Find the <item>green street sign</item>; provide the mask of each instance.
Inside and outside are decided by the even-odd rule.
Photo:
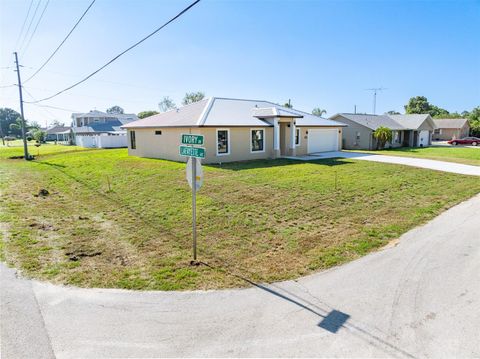
[[[202,135],[186,134],[182,134],[181,137],[181,142],[182,144],[191,145],[203,145],[204,143],[204,136]]]
[[[205,148],[186,146],[180,146],[180,155],[183,156],[199,158],[205,158]]]

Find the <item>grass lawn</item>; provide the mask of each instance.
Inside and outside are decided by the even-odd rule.
[[[480,192],[480,182],[478,178],[402,166],[345,159],[304,162],[284,160],[247,162],[205,167],[205,182],[198,195],[199,259],[209,264],[191,267],[191,203],[190,190],[185,178],[185,164],[160,160],[129,157],[125,149],[118,150],[52,151],[30,162],[9,159],[4,155],[0,155],[0,227],[2,260],[20,269],[25,275],[54,282],[89,287],[108,287],[173,290],[220,288],[247,285],[236,274],[257,281],[268,282],[294,278],[357,258],[384,245],[408,230],[427,221],[446,209]],[[47,196],[37,195],[41,189],[49,190]],[[12,150],[1,148],[0,153]]]
[[[27,142],[29,154],[36,157],[51,154],[57,153],[57,154],[69,152],[85,151],[89,151],[90,149],[81,147],[73,146],[67,146],[58,144],[56,145],[52,143],[43,144],[39,146],[35,146],[35,141],[31,141]],[[24,156],[23,147],[23,142],[19,140],[12,141],[6,142],[6,145],[2,145],[0,140],[0,159],[6,159],[10,157],[19,156]]]
[[[432,147],[420,148],[401,148],[373,151],[353,151],[356,152],[364,152],[368,153],[390,155],[395,156],[414,157],[437,160],[467,164],[480,166],[480,148],[450,147]]]

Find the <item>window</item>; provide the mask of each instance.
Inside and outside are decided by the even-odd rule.
[[[251,132],[251,152],[264,152],[264,130],[262,129],[252,129]]]
[[[155,135],[162,135],[162,131],[160,130],[156,130],[155,133]]]
[[[131,149],[136,149],[136,144],[135,131],[130,131],[130,141]]]
[[[359,141],[360,139],[361,133],[357,131],[356,134],[356,140]]]
[[[217,130],[217,155],[229,155],[230,153],[229,140],[229,130],[225,129],[220,129],[222,130]]]
[[[441,130],[439,129],[435,129],[434,132],[434,134],[441,134]]]
[[[300,138],[301,130],[300,128],[296,128],[295,141],[295,145],[298,146],[300,145]]]
[[[394,131],[394,136],[393,134],[394,142],[395,143],[400,143],[400,132],[398,131]]]

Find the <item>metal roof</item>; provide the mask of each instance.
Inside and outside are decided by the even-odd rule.
[[[274,126],[266,120],[275,117],[289,117],[296,118],[296,122],[298,126],[346,126],[344,124],[286,107],[267,101],[230,98],[212,97],[183,107],[152,116],[126,124],[121,128],[143,128],[166,127],[269,127]]]

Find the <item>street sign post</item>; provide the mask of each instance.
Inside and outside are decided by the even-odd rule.
[[[204,136],[192,134],[181,134],[181,141],[182,145],[179,146],[179,152],[181,156],[189,157],[187,163],[186,174],[188,183],[192,189],[192,226],[193,248],[193,261],[191,261],[191,265],[198,265],[197,258],[197,244],[196,221],[196,192],[199,190],[203,183],[203,172],[200,159],[205,158],[205,148],[201,147],[194,147],[204,144]]]
[[[179,148],[181,157],[182,156],[200,158],[205,158],[205,149],[200,147],[186,146],[180,146]]]
[[[182,144],[191,145],[203,145],[204,143],[204,136],[202,135],[186,134],[182,134],[181,141]]]

